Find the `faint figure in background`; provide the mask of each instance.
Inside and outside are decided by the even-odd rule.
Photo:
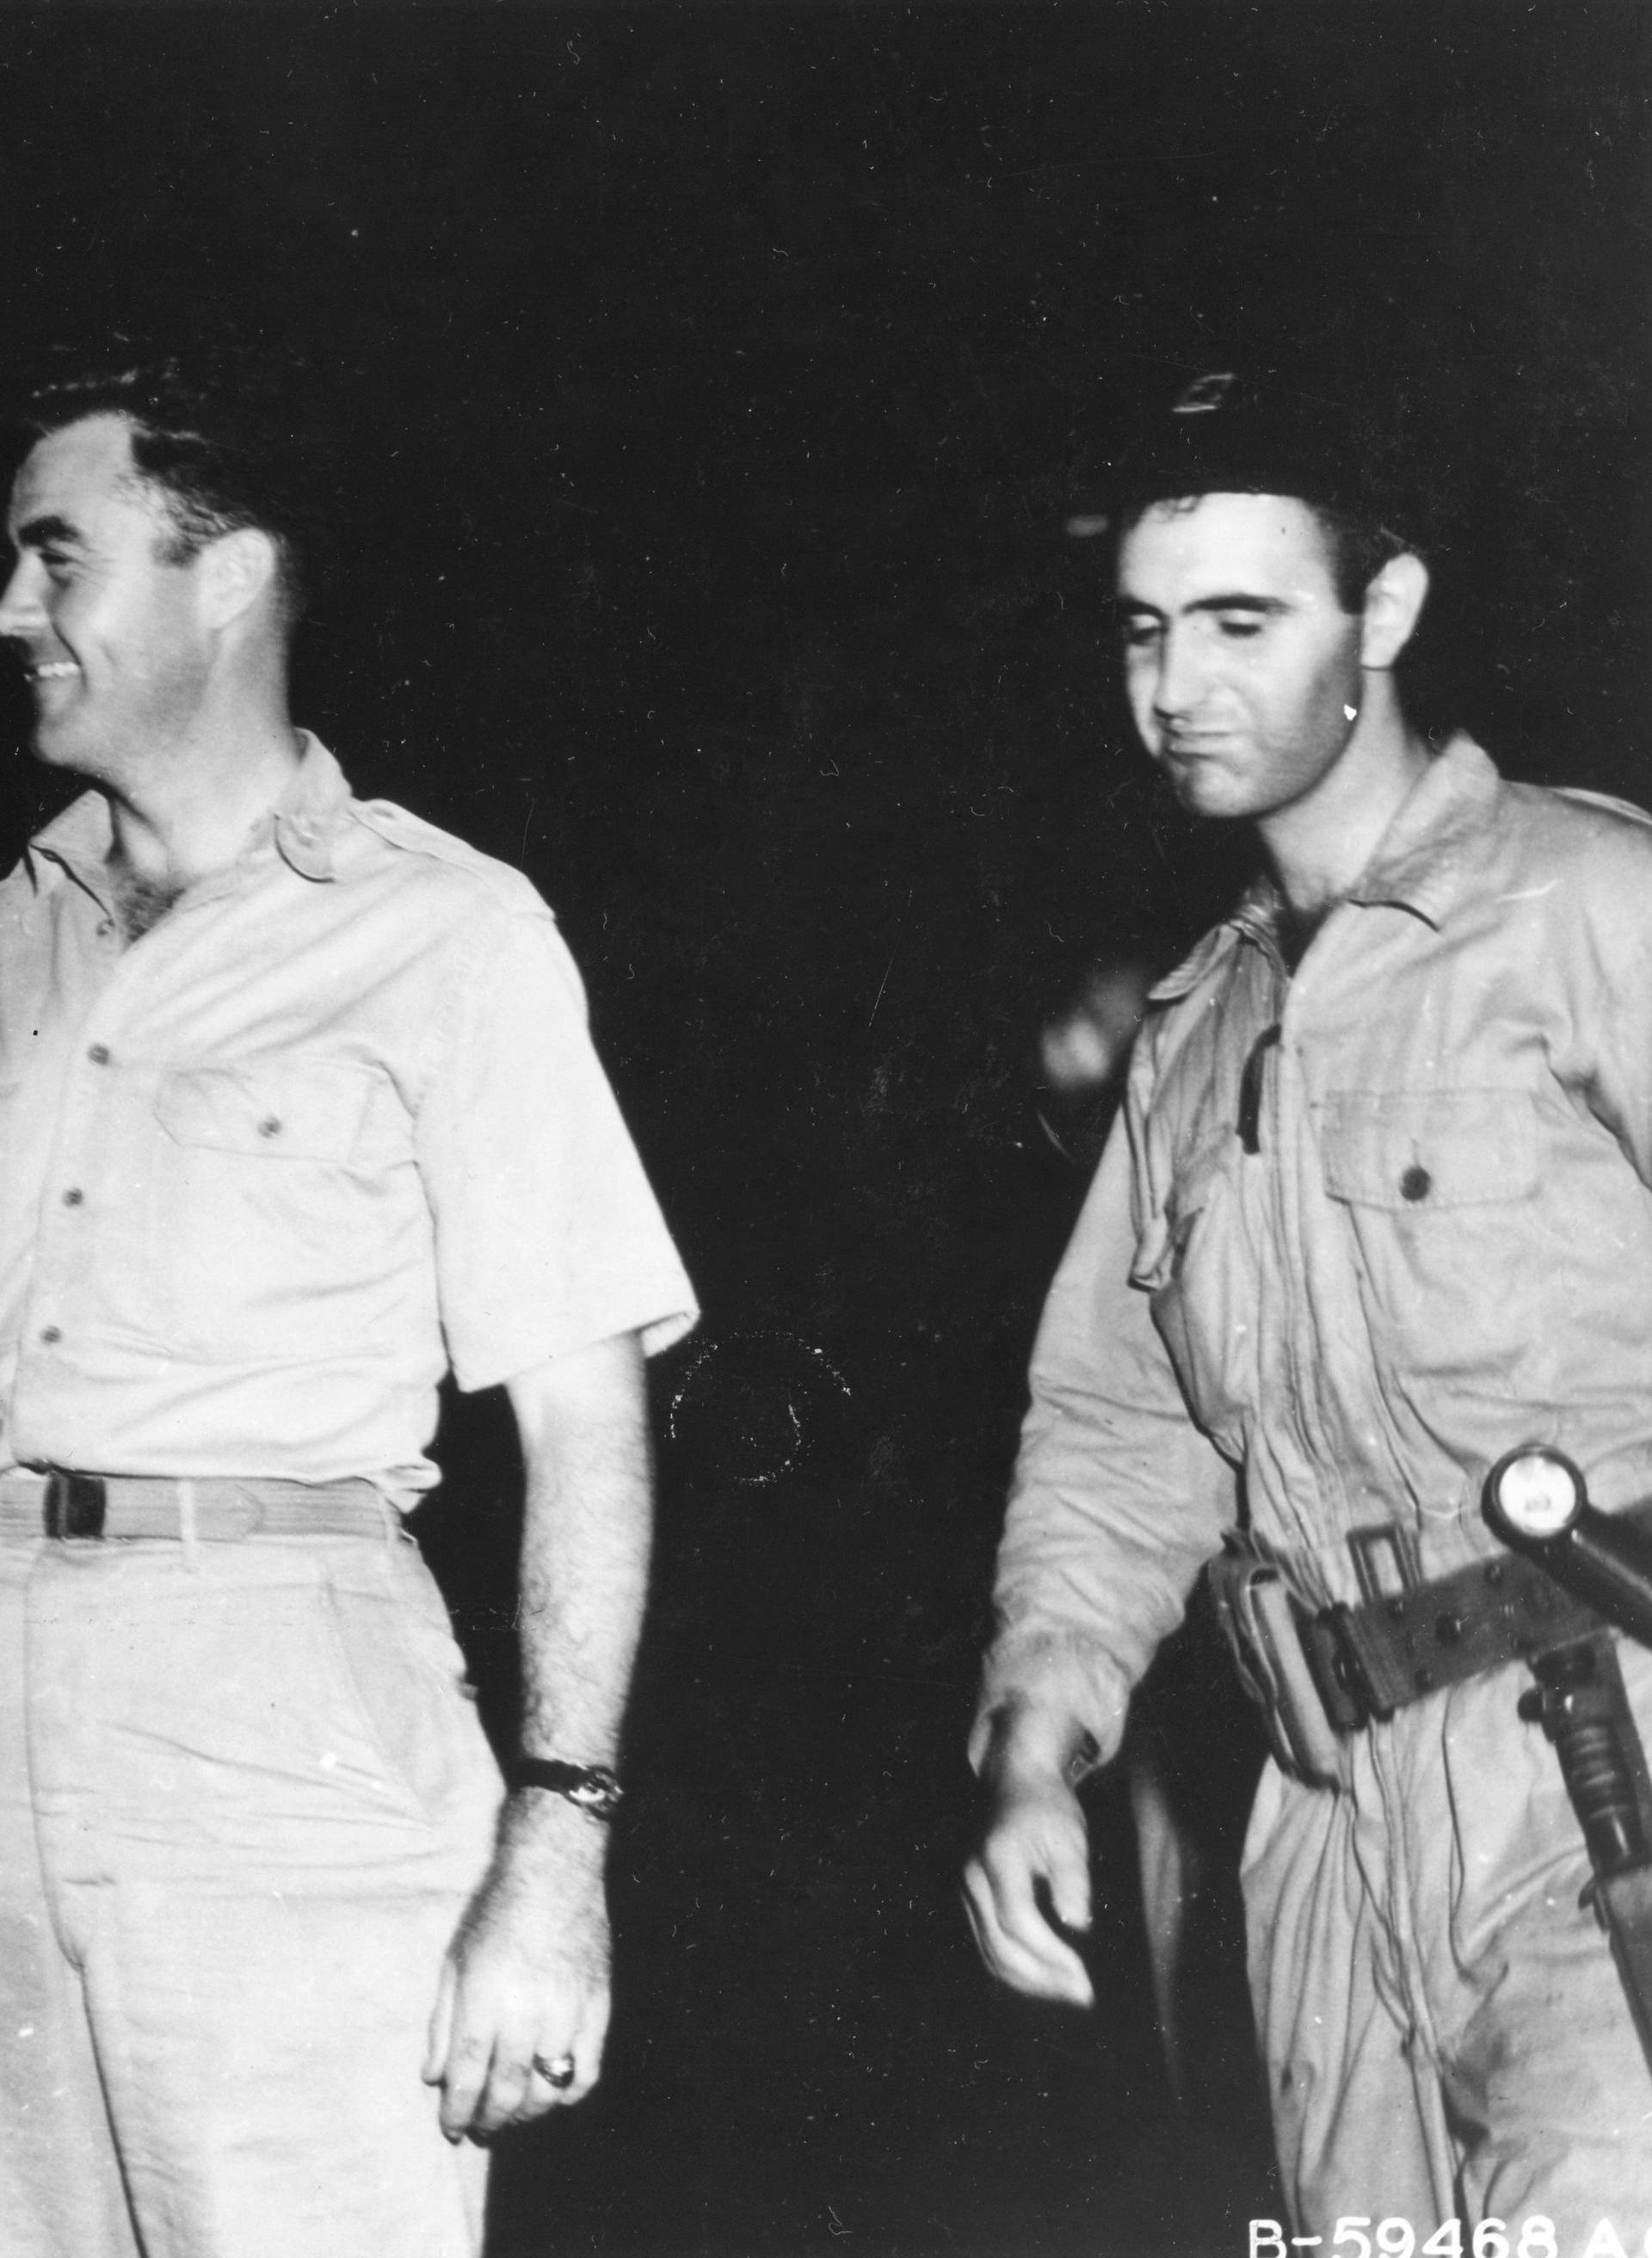
[[[1152,974],[1144,960],[1128,955],[1100,960],[1085,977],[1072,1002],[1045,1024],[1039,1040],[1039,1059],[1050,1095],[1038,1113],[1046,1135],[1061,1155],[1088,1171],[1095,1165],[1120,1095],[1131,1046],[1142,1020]]]

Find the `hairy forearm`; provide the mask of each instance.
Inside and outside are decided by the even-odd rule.
[[[613,1765],[645,1602],[651,1533],[651,1475],[642,1356],[635,1338],[627,1335],[511,1384],[528,1471],[519,1602],[521,1679],[521,1747],[529,1755],[558,1757],[581,1765]]]

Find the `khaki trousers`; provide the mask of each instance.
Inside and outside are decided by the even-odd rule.
[[[489,1856],[500,1788],[438,1593],[388,1510],[383,1537],[0,1544],[0,2243],[18,2258],[471,2258],[480,2247],[485,2157],[444,2142],[419,2063],[443,1949]]]
[[[1530,1673],[1514,1665],[1421,1702],[1350,1743],[1352,1781],[1340,1793],[1307,1788],[1269,1765],[1252,1814],[1244,1866],[1251,1986],[1287,2204],[1297,2232],[1332,2241],[1342,2217],[1407,2219],[1422,2242],[1448,2218],[1462,2220],[1465,2251],[1474,2224],[1492,2216],[1507,2222],[1512,2249],[1528,2217],[1552,2219],[1562,2258],[1582,2253],[1604,2217],[1633,2258],[1652,2225],[1652,2085],[1604,1934],[1578,1900],[1591,1870],[1552,1747],[1515,1713]],[[1652,1724],[1652,1655],[1625,1642],[1621,1665],[1643,1736]]]

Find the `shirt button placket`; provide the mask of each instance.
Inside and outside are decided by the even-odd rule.
[[[95,1041],[88,1047],[85,1055],[89,1062],[101,1069],[111,1062],[112,1054],[108,1045]],[[63,1338],[62,1327],[56,1324],[49,1324],[39,1328],[36,1337],[41,1346],[50,1349],[57,1346]],[[76,1210],[85,1207],[84,1188],[77,1184],[66,1187],[60,1195],[60,1204],[67,1209]]]

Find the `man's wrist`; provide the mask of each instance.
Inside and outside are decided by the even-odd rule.
[[[1071,1790],[1095,1765],[1100,1750],[1093,1735],[1067,1714],[1032,1702],[1017,1701],[1007,1704],[993,1715],[980,1771],[986,1786],[997,1793],[1057,1785]]]
[[[501,1871],[508,1874],[514,1884],[535,1892],[544,1888],[560,1893],[571,1888],[599,1887],[613,1844],[611,1827],[593,1819],[558,1795],[532,1789],[507,1795],[500,1814],[497,1855]]]

